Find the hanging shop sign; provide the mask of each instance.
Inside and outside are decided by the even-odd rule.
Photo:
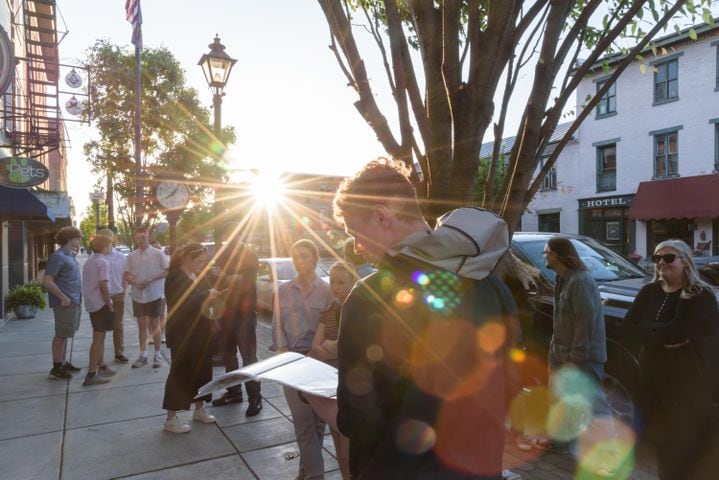
[[[47,180],[49,176],[49,171],[45,165],[31,158],[15,157],[5,157],[0,159],[0,185],[15,188],[25,188],[41,184]]]
[[[83,102],[79,100],[73,95],[65,104],[66,111],[72,115],[78,116],[82,113],[83,109]]]
[[[74,68],[65,76],[66,84],[71,88],[75,89],[81,87],[83,83],[82,77],[78,74]]]
[[[15,63],[13,49],[13,45],[5,30],[0,26],[0,94],[4,94],[10,86],[14,75]]]

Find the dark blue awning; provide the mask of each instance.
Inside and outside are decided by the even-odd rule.
[[[55,217],[45,204],[29,191],[26,189],[18,189],[6,187],[0,185],[0,215],[4,215],[17,217],[22,220],[26,219],[30,220],[43,219],[48,219],[55,222]]]

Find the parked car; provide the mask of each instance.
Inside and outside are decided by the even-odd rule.
[[[258,309],[272,312],[272,302],[275,291],[281,285],[296,277],[297,273],[295,270],[290,257],[283,258],[263,258],[259,260],[258,276],[257,281],[257,305]],[[318,264],[316,270],[316,274],[324,281],[329,283],[329,273]]]
[[[126,256],[131,252],[131,248],[125,245],[118,245],[115,247],[117,251]]]

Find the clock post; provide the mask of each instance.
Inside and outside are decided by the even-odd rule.
[[[176,248],[176,225],[180,215],[187,205],[189,200],[189,190],[186,184],[182,182],[181,178],[174,179],[168,178],[160,181],[157,186],[155,192],[156,199],[167,219],[170,230],[170,248],[173,253]]]
[[[176,227],[180,214],[180,210],[172,210],[165,213],[169,225],[170,241],[170,250],[171,254],[175,252],[176,246]]]

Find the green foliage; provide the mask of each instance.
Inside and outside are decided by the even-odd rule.
[[[478,167],[477,178],[474,201],[480,203],[483,199],[486,182],[492,160],[488,157],[484,158],[480,158]],[[500,153],[497,163],[494,177],[490,192],[492,197],[498,194],[501,189],[505,179],[507,167],[506,157],[504,153]]]
[[[86,213],[83,219],[80,223],[80,229],[83,235],[83,242],[85,247],[88,247],[90,239],[96,234],[96,225],[99,224],[103,229],[108,223],[107,208],[106,204],[103,202],[99,204],[99,222],[96,222],[95,210],[93,204],[90,204],[87,208]]]
[[[200,185],[209,182],[226,180],[226,175],[217,176],[217,167],[226,145],[235,142],[234,127],[225,127],[218,138],[213,135],[210,120],[210,110],[200,104],[197,91],[186,84],[185,74],[171,52],[164,47],[159,49],[145,48],[141,55],[142,96],[141,124],[143,165],[147,179],[145,183],[144,207],[150,216],[158,210],[152,195],[153,176],[172,174],[194,179],[193,195],[200,199],[210,194],[210,189]],[[91,120],[99,132],[99,138],[84,144],[84,150],[96,174],[100,176],[112,175],[115,189],[121,199],[116,212],[126,218],[133,218],[134,181],[135,169],[133,120],[135,92],[134,68],[135,61],[133,52],[100,39],[87,52],[85,61],[90,73],[90,93],[92,100]]]
[[[5,298],[5,306],[8,311],[20,306],[31,306],[39,309],[43,309],[47,306],[46,301],[45,292],[42,286],[36,282],[32,282],[24,285],[19,285],[12,288]]]
[[[200,242],[205,241],[211,228],[212,222],[214,215],[212,208],[206,205],[195,204],[192,208],[185,211],[182,215],[177,225],[177,244],[181,245],[185,243],[193,241]]]

